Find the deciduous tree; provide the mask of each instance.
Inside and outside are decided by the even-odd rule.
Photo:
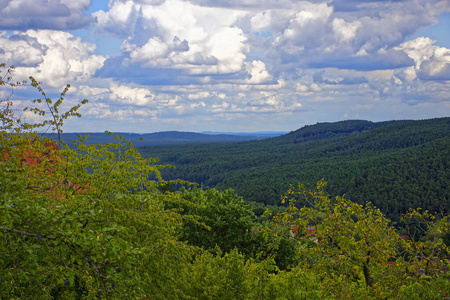
[[[26,122],[12,110],[13,98],[7,98],[0,116],[3,122],[0,131],[0,237],[0,297],[28,299],[95,298],[181,298],[186,288],[183,274],[187,272],[192,248],[176,240],[175,232],[181,224],[180,214],[165,209],[163,203],[171,200],[173,195],[169,193],[161,194],[158,187],[163,181],[160,175],[160,168],[156,159],[143,159],[130,143],[116,136],[112,136],[112,143],[86,146],[82,137],[75,142],[77,149],[71,150],[63,140],[58,140],[59,147],[54,147],[54,143],[40,136],[38,130],[47,128],[61,134],[64,121],[69,117],[80,116],[77,109],[88,101],[84,101],[65,112],[60,111],[69,86],[65,88],[58,100],[54,101],[47,96],[39,82],[31,78],[31,85],[40,92],[41,99],[37,99],[29,110],[40,116],[42,121],[32,124]],[[0,80],[2,86],[12,81],[10,68]],[[155,180],[149,180],[150,173]]]

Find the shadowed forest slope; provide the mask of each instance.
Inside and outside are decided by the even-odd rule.
[[[450,118],[429,119],[431,120],[376,122],[354,120],[331,123],[321,123],[304,127],[279,137],[255,141],[218,144],[205,144],[174,146],[142,147],[138,149],[145,156],[159,157],[161,163],[169,163],[175,165],[175,169],[165,170],[164,175],[167,179],[181,178],[219,189],[232,188],[246,200],[272,205],[280,203],[280,198],[290,185],[301,182],[311,186],[323,177],[328,183],[327,191],[331,194],[345,194],[349,198],[360,203],[371,201],[393,220],[412,207],[420,207],[432,211],[448,211],[450,194],[449,186],[450,178],[449,166],[450,148]]]

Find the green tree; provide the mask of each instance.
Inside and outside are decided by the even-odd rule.
[[[412,210],[402,218],[405,225],[406,236],[401,236],[380,211],[370,203],[360,205],[340,196],[333,199],[325,192],[326,184],[323,180],[317,183],[316,191],[306,190],[303,185],[291,188],[282,200],[290,202],[286,212],[278,215],[273,219],[273,224],[290,232],[297,243],[299,265],[303,270],[314,273],[322,285],[321,292],[330,298],[361,299],[412,299],[424,298],[437,299],[448,292],[449,280],[446,274],[447,270],[448,247],[445,242],[450,232],[448,216],[442,216],[436,221],[436,217],[425,211]]]
[[[172,299],[183,297],[186,288],[183,274],[187,272],[193,249],[177,240],[175,234],[181,225],[180,214],[164,209],[164,204],[174,197],[171,193],[162,194],[158,188],[160,184],[166,184],[160,175],[160,168],[156,159],[143,159],[131,144],[117,136],[113,136],[114,143],[86,146],[84,137],[75,142],[77,149],[71,150],[64,141],[58,139],[59,149],[52,141],[42,138],[35,130],[48,128],[61,134],[64,121],[71,116],[80,116],[77,110],[84,101],[65,112],[60,111],[69,86],[65,88],[58,100],[53,101],[45,93],[40,83],[30,77],[32,87],[39,89],[42,98],[34,101],[35,106],[30,110],[42,117],[42,121],[32,124],[24,122],[12,109],[13,98],[7,99],[2,109],[0,135],[0,214],[0,298],[49,299],[140,298]],[[10,68],[0,79],[0,84],[14,88]],[[149,174],[153,174],[154,180],[149,180]]]
[[[250,254],[254,252],[254,240],[252,232],[253,221],[255,217],[249,206],[244,204],[243,199],[230,189],[223,192],[208,188],[204,190],[198,188],[194,188],[190,190],[182,189],[179,195],[181,199],[180,206],[187,215],[195,215],[201,218],[196,222],[186,222],[181,231],[181,240],[186,240],[192,245],[200,247],[211,252],[215,252],[217,246],[224,252],[229,252],[235,248],[246,254]],[[194,202],[195,206],[189,204]],[[182,205],[187,202],[188,205]]]
[[[224,300],[227,299],[231,300],[246,299],[247,291],[246,280],[248,272],[245,263],[245,259],[243,255],[238,253],[236,249],[224,254],[218,248],[216,256],[207,251],[197,257],[193,263],[189,279],[191,284],[187,294],[194,299],[212,299],[210,300],[220,299]]]
[[[325,191],[326,182],[320,181],[317,185],[317,191],[307,191],[302,184],[298,188],[292,187],[284,199],[289,201],[289,207],[287,212],[274,218],[274,223],[285,224],[289,229],[296,228],[293,233],[298,241],[299,257],[302,265],[318,274],[327,283],[325,287],[332,296],[341,297],[351,290],[356,294],[347,294],[357,298],[365,294],[368,287],[373,294],[383,293],[383,276],[386,271],[386,262],[396,256],[396,245],[400,240],[399,235],[379,210],[374,207],[370,203],[364,206],[354,203],[341,196],[332,201]],[[303,203],[304,207],[298,207],[298,202]]]
[[[401,218],[404,225],[403,229],[405,233],[402,253],[404,253],[405,259],[409,264],[417,269],[422,270],[423,275],[435,277],[443,273],[447,273],[449,261],[448,259],[450,252],[450,220],[448,215],[435,216],[427,211],[421,211],[421,209],[412,209]]]

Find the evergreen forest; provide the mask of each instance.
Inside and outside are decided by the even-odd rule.
[[[0,64],[0,88],[8,93],[19,87],[37,93],[24,110],[36,115],[34,119],[23,119],[14,106],[14,97],[8,96],[0,101],[0,299],[11,299],[309,299],[445,299],[450,293],[449,255],[450,251],[450,219],[448,213],[448,181],[449,118],[431,120],[376,123],[364,121],[346,121],[308,126],[279,137],[258,141],[136,148],[125,137],[108,132],[109,141],[101,143],[89,143],[89,135],[79,135],[70,141],[63,139],[64,122],[81,116],[79,108],[89,103],[86,99],[66,109],[65,98],[70,89],[70,84],[55,99],[46,93],[41,83],[30,77],[29,82],[14,82],[14,68]],[[50,131],[57,136],[52,140],[42,133]]]
[[[182,178],[206,187],[212,187],[222,190],[231,188],[261,212],[261,204],[272,206],[281,204],[281,198],[291,185],[300,182],[310,187],[323,178],[328,184],[327,191],[334,195],[343,195],[360,204],[371,202],[376,206],[390,219],[397,222],[409,209],[418,207],[436,213],[447,213],[450,208],[450,117],[428,120],[377,122],[353,120],[330,123],[321,123],[304,127],[283,136],[257,141],[150,147],[138,147],[143,156],[159,157],[161,163],[168,163],[176,167],[163,171],[163,176],[168,179]]]

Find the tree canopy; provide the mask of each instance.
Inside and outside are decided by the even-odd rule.
[[[35,107],[29,109],[43,118],[41,122],[30,124],[15,116],[8,99],[4,104],[2,114],[3,125],[0,131],[0,152],[3,159],[0,163],[2,175],[0,181],[1,193],[0,252],[2,272],[0,293],[2,298],[38,299],[83,297],[87,298],[104,297],[131,298],[177,296],[183,288],[183,281],[179,275],[186,271],[188,259],[194,252],[192,248],[176,240],[175,233],[181,223],[179,214],[165,210],[164,203],[174,198],[171,193],[162,194],[157,187],[164,182],[160,176],[160,167],[155,159],[143,159],[131,144],[117,136],[112,136],[111,143],[86,146],[83,136],[76,141],[77,149],[71,150],[63,140],[58,140],[58,147],[48,140],[40,136],[36,129],[49,127],[57,133],[62,132],[63,121],[72,116],[80,116],[77,112],[80,104],[65,112],[59,112],[69,85],[56,102],[48,98],[39,83],[31,77],[31,85],[39,90],[42,98],[34,101]],[[149,174],[153,174],[154,181],[149,179]],[[9,84],[2,78],[2,84]],[[37,163],[27,163],[31,159]]]

